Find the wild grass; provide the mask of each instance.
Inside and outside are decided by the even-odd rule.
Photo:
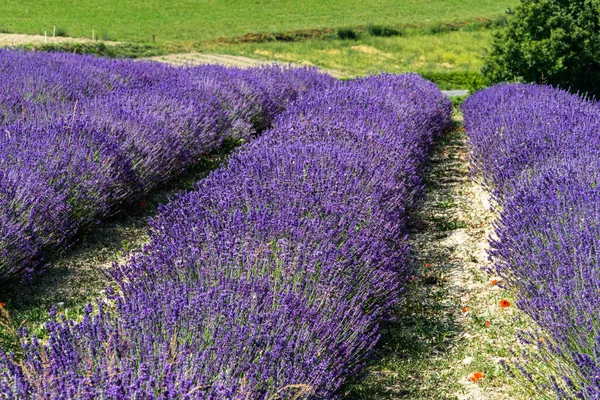
[[[301,0],[269,0],[265,1],[247,0],[169,0],[66,0],[51,2],[36,0],[27,1],[13,0],[3,0],[2,5],[2,26],[9,31],[17,33],[41,34],[45,31],[51,32],[54,26],[59,26],[75,37],[91,37],[93,29],[117,41],[152,41],[154,35],[157,41],[198,41],[239,36],[249,33],[266,32],[282,32],[301,29],[339,28],[360,25],[413,25],[492,18],[503,13],[506,8],[516,5],[519,0],[508,0],[501,2],[493,0],[372,0],[367,2],[360,0],[323,0],[306,2]]]
[[[307,65],[313,65],[339,72],[341,76],[348,77],[362,76],[381,72],[400,73],[409,71],[417,72],[441,85],[443,89],[469,87],[471,80],[476,79],[491,40],[493,29],[480,29],[476,31],[457,30],[435,35],[425,34],[418,29],[413,29],[400,36],[380,36],[362,35],[356,40],[313,40],[293,42],[278,41],[274,42],[227,44],[220,44],[207,48],[206,52],[243,56],[254,58]],[[349,35],[347,31],[343,31],[344,36]]]

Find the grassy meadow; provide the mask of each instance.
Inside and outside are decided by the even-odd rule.
[[[466,87],[465,76],[476,73],[481,69],[483,57],[488,49],[493,32],[492,28],[473,31],[458,30],[439,34],[424,34],[418,31],[408,32],[402,36],[383,37],[363,35],[356,40],[316,40],[289,42],[284,41],[222,45],[211,48],[209,52],[309,65],[313,65],[338,72],[339,76],[350,77],[366,75],[380,72],[401,73],[409,71],[418,72],[440,84],[443,88]]]
[[[202,41],[220,38],[229,38],[257,32],[285,32],[302,29],[321,29],[370,24],[401,25],[420,25],[441,22],[451,22],[490,18],[503,14],[507,7],[514,6],[518,0],[505,0],[500,2],[493,0],[374,0],[368,2],[357,0],[309,0],[175,0],[166,2],[161,0],[65,0],[57,2],[4,0],[0,4],[2,14],[0,29],[7,32],[37,34],[52,33],[54,25],[64,36],[81,37],[91,37],[93,28],[98,38],[106,40],[129,41],[151,41],[154,34],[157,41]]]

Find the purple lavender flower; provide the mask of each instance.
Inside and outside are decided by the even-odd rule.
[[[197,184],[197,189],[174,198],[150,223],[151,242],[124,265],[116,265],[112,272],[116,288],[109,288],[107,304],[99,302],[95,310],[89,305],[81,322],[54,319],[46,325],[51,338],[45,344],[23,334],[24,356],[20,364],[10,355],[0,355],[0,393],[10,397],[32,398],[199,399],[335,398],[347,377],[358,372],[378,339],[377,328],[400,298],[404,281],[409,277],[406,214],[422,186],[419,175],[433,137],[449,126],[450,103],[433,84],[415,75],[382,75],[329,86],[316,76],[314,83],[303,83],[303,72],[266,70],[274,83],[288,73],[293,80],[281,90],[266,89],[267,99],[300,86],[312,88],[275,118],[274,127],[235,153],[227,165]],[[273,115],[282,112],[281,99],[259,106]]]
[[[491,256],[496,270],[519,295],[517,305],[534,320],[550,339],[548,346],[539,346],[543,357],[553,359],[552,365],[558,365],[556,373],[546,389],[554,390],[558,398],[597,399],[600,392],[600,337],[599,331],[600,299],[600,190],[598,186],[600,174],[600,109],[598,103],[547,86],[529,85],[501,85],[480,92],[468,99],[463,108],[474,167],[493,192],[499,215],[496,225],[496,236],[491,242]],[[526,376],[530,376],[526,366],[520,365]],[[530,354],[532,360],[539,356]],[[535,336],[531,333],[522,337]]]
[[[270,125],[273,118],[305,90],[332,85],[335,80],[311,69],[268,67],[246,70],[209,66],[190,68],[176,68],[156,63],[111,60],[55,53],[34,53],[0,50],[0,174],[3,187],[0,214],[0,281],[32,275],[50,253],[62,250],[69,245],[78,231],[96,221],[118,211],[122,203],[132,201],[196,163],[203,154],[220,146],[225,138],[232,136],[249,139]]]

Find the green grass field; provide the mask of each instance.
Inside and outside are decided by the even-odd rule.
[[[157,41],[199,41],[240,36],[248,33],[267,32],[284,32],[301,29],[319,29],[361,25],[371,23],[393,25],[415,25],[472,20],[483,17],[488,18],[503,14],[507,7],[516,5],[517,0],[374,0],[368,2],[360,0],[183,0],[84,0],[38,1],[3,0],[0,4],[0,29],[6,32],[36,34],[51,33],[54,26],[65,31],[66,35],[74,37],[91,37],[93,28],[98,38],[125,41],[151,41],[154,34]]]
[[[292,42],[247,43],[230,45],[221,45],[209,50],[209,52],[244,56],[255,58],[288,62],[307,65],[314,65],[339,72],[340,77],[353,77],[382,72],[398,73],[413,71],[426,75],[435,74],[438,78],[442,76],[455,77],[479,71],[482,65],[483,57],[488,49],[493,31],[488,28],[477,31],[457,31],[436,35],[426,35],[416,32],[394,37],[374,37],[365,35],[358,40],[315,40]],[[457,82],[456,86],[448,83],[447,87],[465,87],[465,82]]]

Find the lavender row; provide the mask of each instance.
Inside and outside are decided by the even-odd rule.
[[[42,343],[22,332],[24,354],[20,363],[8,355],[0,356],[0,393],[18,398],[95,399],[216,399],[335,398],[347,377],[358,372],[379,337],[376,329],[400,298],[404,280],[408,275],[409,250],[406,238],[406,208],[411,207],[422,186],[420,178],[423,162],[434,137],[450,124],[450,102],[432,84],[415,75],[382,75],[339,84],[325,91],[310,91],[276,119],[275,127],[233,155],[225,168],[215,171],[193,191],[173,199],[151,222],[151,243],[112,273],[117,287],[108,290],[108,301],[99,303],[95,312],[90,304],[81,323],[55,319],[47,325],[50,341]]]
[[[47,255],[68,245],[78,230],[117,211],[121,203],[135,200],[159,184],[177,175],[207,152],[216,148],[228,137],[246,139],[269,126],[273,118],[303,91],[312,87],[324,87],[333,83],[333,79],[308,69],[285,69],[274,67],[246,70],[207,66],[192,68],[176,68],[155,63],[108,60],[74,55],[18,52],[2,50],[0,54],[0,226],[0,280],[31,274],[42,264]]]
[[[548,86],[526,85],[500,85],[476,94],[465,103],[463,110],[475,169],[479,172],[493,193],[499,212],[491,253],[495,269],[519,295],[517,305],[537,322],[545,333],[531,332],[521,334],[524,341],[539,345],[540,355],[536,356],[548,365],[554,365],[555,376],[549,379],[535,377],[533,363],[519,365],[526,377],[536,384],[555,393],[558,398],[600,399],[600,248],[600,104]],[[553,340],[542,339],[548,336]]]

